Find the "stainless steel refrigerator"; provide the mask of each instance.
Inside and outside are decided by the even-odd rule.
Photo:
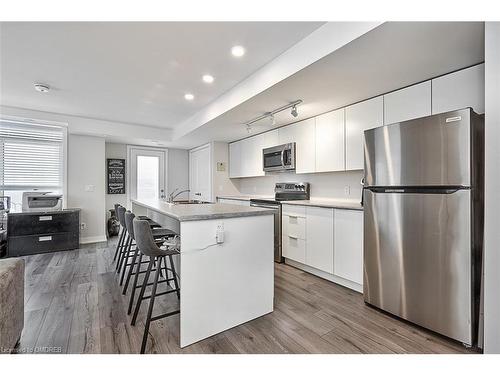
[[[483,211],[484,119],[468,108],[367,130],[364,134],[365,170],[363,195],[364,211],[364,298],[367,303],[402,318],[471,346],[475,344],[477,332],[482,246]]]

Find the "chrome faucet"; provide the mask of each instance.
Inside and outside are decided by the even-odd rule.
[[[174,199],[181,194],[186,192],[190,192],[190,189],[188,189],[177,192],[180,189],[178,188],[174,190],[169,194],[168,202],[171,203],[173,203]]]

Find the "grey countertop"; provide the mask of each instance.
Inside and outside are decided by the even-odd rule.
[[[358,200],[348,199],[328,199],[314,198],[309,200],[283,201],[282,200],[282,204],[286,204],[304,206],[309,206],[329,208],[345,209],[356,210],[363,210],[363,208]],[[218,196],[218,198],[223,199],[230,199],[248,201],[251,199],[274,199],[274,196],[246,195],[239,195],[235,196]]]
[[[218,219],[226,218],[252,216],[269,215],[274,214],[274,210],[262,208],[215,203],[205,204],[173,204],[160,200],[132,200],[133,203],[160,213],[180,221],[192,221]]]

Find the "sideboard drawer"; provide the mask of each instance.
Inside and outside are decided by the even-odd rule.
[[[11,215],[8,216],[8,230],[9,236],[20,236],[51,233],[74,232],[79,232],[79,212],[58,212],[56,213],[33,214]]]
[[[25,236],[9,236],[8,243],[8,250],[9,256],[20,256],[46,252],[59,251],[71,249],[77,249],[79,246],[79,237],[78,233],[72,232],[45,234]]]

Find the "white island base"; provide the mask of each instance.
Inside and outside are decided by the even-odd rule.
[[[146,215],[165,227],[180,231],[181,241],[181,253],[178,267],[180,278],[180,346],[184,347],[233,327],[269,313],[273,311],[274,283],[274,219],[272,214],[252,216],[226,217],[214,219],[207,218],[185,221],[177,220],[173,216],[134,201],[133,210],[136,215]],[[221,224],[224,229],[224,242],[216,245],[216,230]],[[221,205],[217,206],[236,207],[231,205]]]

